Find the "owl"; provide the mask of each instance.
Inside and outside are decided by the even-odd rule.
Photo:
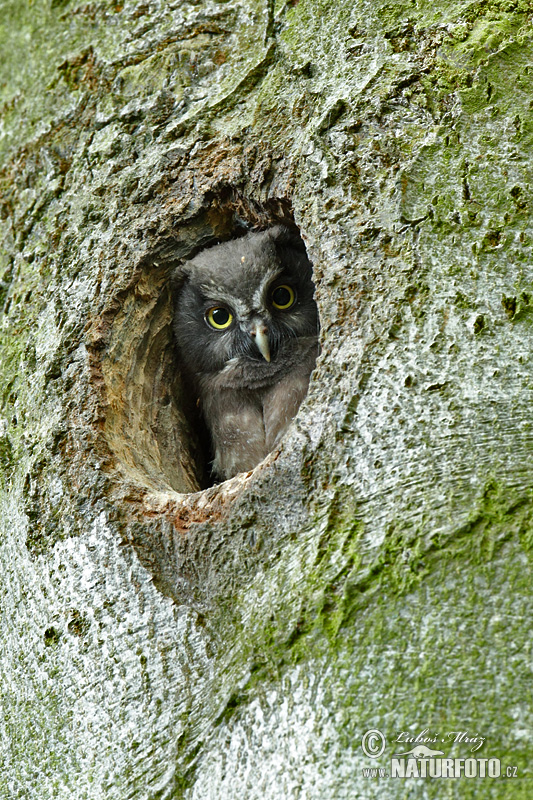
[[[251,232],[241,238],[205,249],[179,269],[180,286],[175,301],[173,326],[180,364],[194,392],[211,440],[214,478],[224,480],[254,468],[281,440],[307,392],[310,376],[317,358],[319,321],[312,279],[312,267],[301,238],[285,226],[279,225],[262,232]]]

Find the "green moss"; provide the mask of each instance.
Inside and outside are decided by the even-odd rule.
[[[9,437],[6,431],[0,431],[0,487],[5,487],[6,482],[11,475],[16,464],[16,461],[14,457],[13,448]]]
[[[57,301],[50,283],[60,264],[62,286],[85,265],[75,256],[82,238],[74,228],[106,230],[111,202],[131,202],[143,172],[134,159],[156,158],[160,126],[205,78],[206,96],[199,91],[187,117],[165,136],[200,138],[231,136],[260,152],[275,150],[293,169],[283,186],[294,194],[308,226],[323,214],[341,255],[355,253],[351,289],[363,307],[367,296],[393,291],[385,326],[373,320],[372,337],[401,341],[405,327],[397,307],[409,307],[417,338],[429,309],[442,333],[446,317],[434,294],[462,275],[447,297],[462,313],[476,308],[475,274],[503,279],[495,288],[501,325],[530,320],[531,286],[504,284],[508,265],[501,254],[525,265],[530,257],[524,224],[529,208],[528,162],[520,161],[532,135],[531,44],[520,39],[531,23],[523,3],[475,3],[459,10],[456,3],[404,2],[360,6],[309,0],[287,5],[286,24],[277,42],[265,41],[273,27],[260,2],[247,4],[249,14],[230,39],[220,26],[189,31],[183,42],[162,35],[155,51],[123,54],[137,19],[113,28],[114,4],[53,3],[5,3],[4,45],[8,24],[15,27],[19,45],[31,38],[32,53],[16,56],[13,73],[1,78],[8,146],[20,154],[20,168],[2,176],[7,199],[15,180],[22,201],[14,223],[17,246],[29,259],[18,262],[15,286],[11,262],[2,265],[6,294],[12,291],[11,330],[2,336],[2,412],[9,426],[0,448],[5,471],[17,462],[32,475],[23,493],[30,529],[26,545],[35,557],[48,552],[69,530],[69,513],[86,523],[85,505],[110,495],[109,485],[85,465],[77,496],[51,508],[49,487],[55,476],[50,459],[71,459],[60,450],[64,429],[43,436],[31,392],[47,402],[68,358],[68,348],[39,355],[30,341],[47,303],[55,320],[38,341],[53,341]],[[342,745],[357,748],[362,728],[386,724],[388,730],[428,722],[457,727],[469,720],[496,733],[498,751],[515,722],[500,687],[511,687],[519,701],[529,701],[526,618],[533,533],[531,492],[496,481],[486,482],[465,522],[440,524],[398,503],[397,518],[382,528],[365,525],[356,486],[337,485],[342,440],[355,437],[360,396],[350,401],[331,452],[317,451],[301,471],[310,496],[325,498],[305,527],[279,542],[267,542],[256,497],[250,510],[235,515],[224,536],[251,530],[250,547],[207,566],[209,570],[226,569],[223,599],[215,598],[207,616],[220,650],[208,655],[216,689],[201,701],[217,707],[219,725],[225,725],[271,681],[276,688],[296,665],[313,676],[327,673],[326,700]],[[177,745],[185,756],[178,796],[192,785],[192,771],[203,744],[188,708],[185,722],[190,732]],[[454,484],[461,501],[445,496],[438,511],[457,508],[474,494],[468,476]],[[61,652],[62,637],[53,625],[44,630],[46,660]],[[82,192],[57,211],[57,202],[91,172],[90,194]],[[473,347],[482,346],[492,310],[475,317]],[[67,633],[83,638],[88,621],[73,611]],[[87,314],[80,299],[78,328],[60,337],[79,343]],[[504,127],[521,158],[511,159],[499,148]],[[525,770],[527,755],[512,740],[506,750]],[[97,262],[108,284],[127,284],[107,265]],[[365,345],[374,363],[392,340]],[[455,357],[443,339],[426,356]],[[261,178],[253,178],[258,195],[269,190],[269,165]],[[435,508],[437,494],[420,490],[420,505]],[[388,507],[387,487],[382,483],[375,516]],[[147,549],[152,531],[143,521],[138,538]],[[44,190],[50,161],[58,176]],[[434,380],[430,388],[447,392],[445,381]],[[239,686],[223,705],[225,686]],[[41,374],[38,387],[23,374]],[[356,391],[365,394],[363,368]],[[150,18],[150,7],[138,5],[139,14]],[[320,180],[305,182],[313,170],[320,171]],[[199,563],[212,555],[200,545]],[[91,250],[87,269],[98,271]],[[524,246],[515,253],[509,242],[516,239]],[[251,180],[245,165],[237,180]],[[25,300],[26,291],[34,291],[31,308]],[[426,346],[424,339],[415,342],[416,354]],[[52,131],[37,139],[41,126]]]
[[[445,564],[462,564],[466,570],[490,564],[509,540],[521,541],[529,556],[533,525],[533,494],[530,490],[518,493],[490,478],[466,521],[453,533],[442,537],[426,528],[399,521],[390,526],[374,561],[369,562],[365,554],[363,531],[351,493],[346,487],[337,491],[325,521],[316,523],[322,531],[315,553],[315,567],[309,571],[297,626],[288,642],[284,639],[283,648],[294,646],[296,661],[304,655],[306,646],[301,636],[313,636],[320,630],[332,644],[341,628],[353,622],[371,597],[384,591],[400,597],[424,587],[427,580]]]
[[[516,765],[522,778],[530,776],[529,744],[514,733],[517,724],[510,706],[498,688],[500,684],[520,686],[518,704],[526,707],[533,699],[529,685],[527,632],[522,623],[532,609],[528,570],[523,563],[524,549],[530,553],[533,528],[533,492],[516,490],[491,478],[480,493],[467,522],[445,537],[398,521],[389,528],[377,558],[368,570],[367,545],[352,492],[348,487],[338,487],[326,516],[319,515],[314,529],[322,532],[311,553],[300,531],[294,553],[283,553],[287,570],[272,571],[269,595],[282,601],[270,607],[271,623],[262,616],[250,619],[250,594],[242,596],[249,628],[241,635],[249,641],[232,645],[256,658],[247,683],[230,698],[219,721],[227,726],[245,710],[252,699],[262,698],[270,685],[276,690],[297,666],[315,677],[327,672],[321,704],[335,712],[327,723],[335,727],[341,748],[358,748],[363,731],[378,727],[387,737],[387,756],[399,749],[393,745],[400,731],[418,732],[427,727],[444,738],[449,731],[465,731],[488,740],[478,755],[501,758],[503,763]],[[461,798],[492,798],[491,785],[462,786]],[[470,750],[463,744],[445,742],[445,757],[466,758]],[[305,552],[314,566],[295,576],[293,557],[300,559]],[[441,784],[427,784],[428,797],[442,797]],[[523,783],[516,782],[517,798],[528,797]],[[298,611],[289,608],[298,596]],[[485,658],[490,641],[490,659]]]
[[[502,295],[502,305],[509,319],[513,321],[519,321],[530,315],[533,310],[533,292],[530,290],[527,291],[523,290],[517,295],[510,296]]]

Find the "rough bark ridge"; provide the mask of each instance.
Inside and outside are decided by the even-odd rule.
[[[487,740],[475,754],[517,767],[519,778],[505,784],[511,798],[531,797],[531,741],[532,349],[533,287],[531,205],[533,122],[533,10],[530,2],[343,1],[245,2],[2,0],[1,12],[0,251],[1,521],[0,797],[54,798],[288,799],[438,797],[502,797],[501,780],[369,779],[362,772],[410,748],[394,743],[402,730],[445,738],[451,730]],[[297,222],[315,266],[324,347],[309,395],[281,449],[251,474],[200,492],[199,454],[172,355],[170,275],[180,259],[231,233],[240,223]],[[373,761],[360,749],[361,735],[376,727],[388,737],[385,755]],[[448,758],[472,755],[464,738],[439,745]]]

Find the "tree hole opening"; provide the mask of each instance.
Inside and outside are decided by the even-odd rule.
[[[180,352],[173,328],[173,320],[178,296],[183,289],[182,270],[202,251],[215,245],[280,226],[287,229],[305,255],[305,248],[288,202],[284,200],[272,200],[262,205],[236,196],[233,190],[222,196],[212,197],[208,206],[192,220],[178,226],[169,234],[156,238],[148,255],[144,256],[132,285],[118,300],[107,345],[101,363],[106,395],[104,434],[122,474],[151,491],[190,493],[204,489],[225,478],[213,470],[214,449],[205,416],[200,409],[197,389],[180,359]],[[281,308],[290,304],[292,298],[289,289],[278,290],[274,299]]]

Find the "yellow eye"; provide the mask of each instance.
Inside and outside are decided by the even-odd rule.
[[[229,310],[224,307],[213,307],[207,311],[205,317],[209,325],[216,330],[223,330],[228,328],[231,324],[233,320],[233,316]]]
[[[281,310],[287,310],[294,304],[296,297],[294,290],[288,285],[279,285],[273,291],[271,297],[272,303],[275,308]]]

